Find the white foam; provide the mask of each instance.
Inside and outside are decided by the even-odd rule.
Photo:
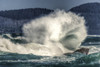
[[[15,44],[10,41],[10,40],[2,38],[1,36],[0,41],[0,50],[3,51],[18,53],[26,54],[31,53],[36,55],[51,56],[58,56],[63,54],[66,53],[72,52],[80,46],[82,42],[86,37],[87,35],[85,25],[84,26],[85,21],[83,17],[79,17],[79,16],[75,14],[70,12],[66,13],[66,12],[62,10],[59,10],[54,12],[49,15],[38,18],[34,20],[29,23],[25,24],[23,27],[24,38],[29,42],[31,43],[26,44],[22,45],[24,44]]]

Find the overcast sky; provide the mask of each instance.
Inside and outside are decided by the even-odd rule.
[[[100,2],[100,0],[0,0],[0,10],[6,10],[15,9],[28,8],[38,8],[36,7],[41,8],[55,9],[61,9],[68,10],[73,7],[77,6],[81,4],[92,2]]]

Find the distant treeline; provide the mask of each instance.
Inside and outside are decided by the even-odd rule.
[[[33,9],[31,8],[29,9],[25,9],[15,10],[1,11],[0,12],[0,34],[12,34],[17,35],[15,34],[20,35],[21,33],[21,36],[23,32],[22,29],[23,25],[26,23],[30,22],[31,20],[41,16],[46,15],[54,11],[52,10],[51,10],[43,8],[37,8]]]
[[[84,17],[86,21],[87,31],[88,29],[88,34],[93,35],[91,34],[96,35],[96,34],[100,35],[100,3],[89,3],[85,4],[75,7],[69,10]]]
[[[83,4],[79,6],[75,7],[69,10],[77,13],[82,13],[80,12],[85,13],[100,13],[100,3],[85,3],[87,4]]]
[[[34,8],[28,8],[30,9],[26,9],[12,10],[4,11],[0,11],[0,34],[6,33],[10,34],[8,33],[12,34],[10,33],[18,33],[16,34],[22,33],[22,29],[23,25],[33,19],[40,17],[44,15],[46,15],[54,11],[54,10],[47,9],[43,8],[36,8],[32,9]],[[84,4],[73,8],[68,11],[70,11],[75,12],[73,13],[80,14],[82,17],[83,15],[86,21],[86,24],[88,32],[88,34],[91,34],[89,35],[94,34],[94,35],[99,34],[100,36],[100,3],[86,3],[88,4]]]
[[[40,16],[45,14],[49,14],[49,13],[54,11],[49,9],[43,8],[33,8],[35,9],[31,8],[27,8],[29,9],[23,9],[15,10],[1,11],[0,12],[0,16],[4,17],[18,20],[29,19],[33,19]]]

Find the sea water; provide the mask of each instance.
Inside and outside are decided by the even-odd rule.
[[[85,22],[84,18],[77,15],[73,13],[69,12],[67,13],[64,11],[62,11],[58,10],[50,14],[36,19],[26,24],[24,24],[22,29],[24,35],[22,36],[17,37],[13,37],[9,34],[4,34],[0,35],[0,66],[3,67],[74,67],[95,66],[93,65],[98,66],[99,64],[99,58],[100,54],[99,51],[99,47],[93,46],[90,45],[97,42],[94,42],[92,37],[87,38],[87,30],[85,26]],[[73,53],[73,52],[81,47],[85,47],[90,49],[89,54],[90,55],[87,55],[79,53]],[[81,45],[87,45],[85,46],[79,46]],[[96,43],[100,44],[99,43],[99,42]],[[86,41],[85,38],[87,39]],[[69,54],[66,54],[67,53]]]
[[[91,44],[95,42],[87,43],[89,42],[84,42],[84,44],[80,47],[83,47],[91,49],[89,50],[89,54],[87,55],[80,53],[66,54],[67,55],[56,56],[50,57],[52,56],[42,56],[31,54],[21,54],[15,53],[5,52],[1,51],[0,54],[0,67],[90,67],[88,66],[95,67],[99,67],[100,65],[100,43],[95,44],[97,45],[93,44]],[[87,44],[88,46],[84,46],[85,43],[85,45]],[[95,37],[91,37],[92,39]]]

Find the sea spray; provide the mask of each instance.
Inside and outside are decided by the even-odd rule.
[[[79,16],[75,14],[70,12],[66,13],[66,12],[62,10],[58,10],[50,14],[36,19],[31,21],[30,23],[24,24],[23,29],[24,36],[23,38],[27,41],[29,42],[25,44],[18,44],[18,43],[16,44],[7,39],[1,37],[0,40],[0,51],[4,51],[16,53],[28,54],[31,53],[36,55],[51,56],[58,56],[63,54],[66,53],[72,52],[78,48],[86,37],[87,35],[85,24],[85,22],[84,18]]]

